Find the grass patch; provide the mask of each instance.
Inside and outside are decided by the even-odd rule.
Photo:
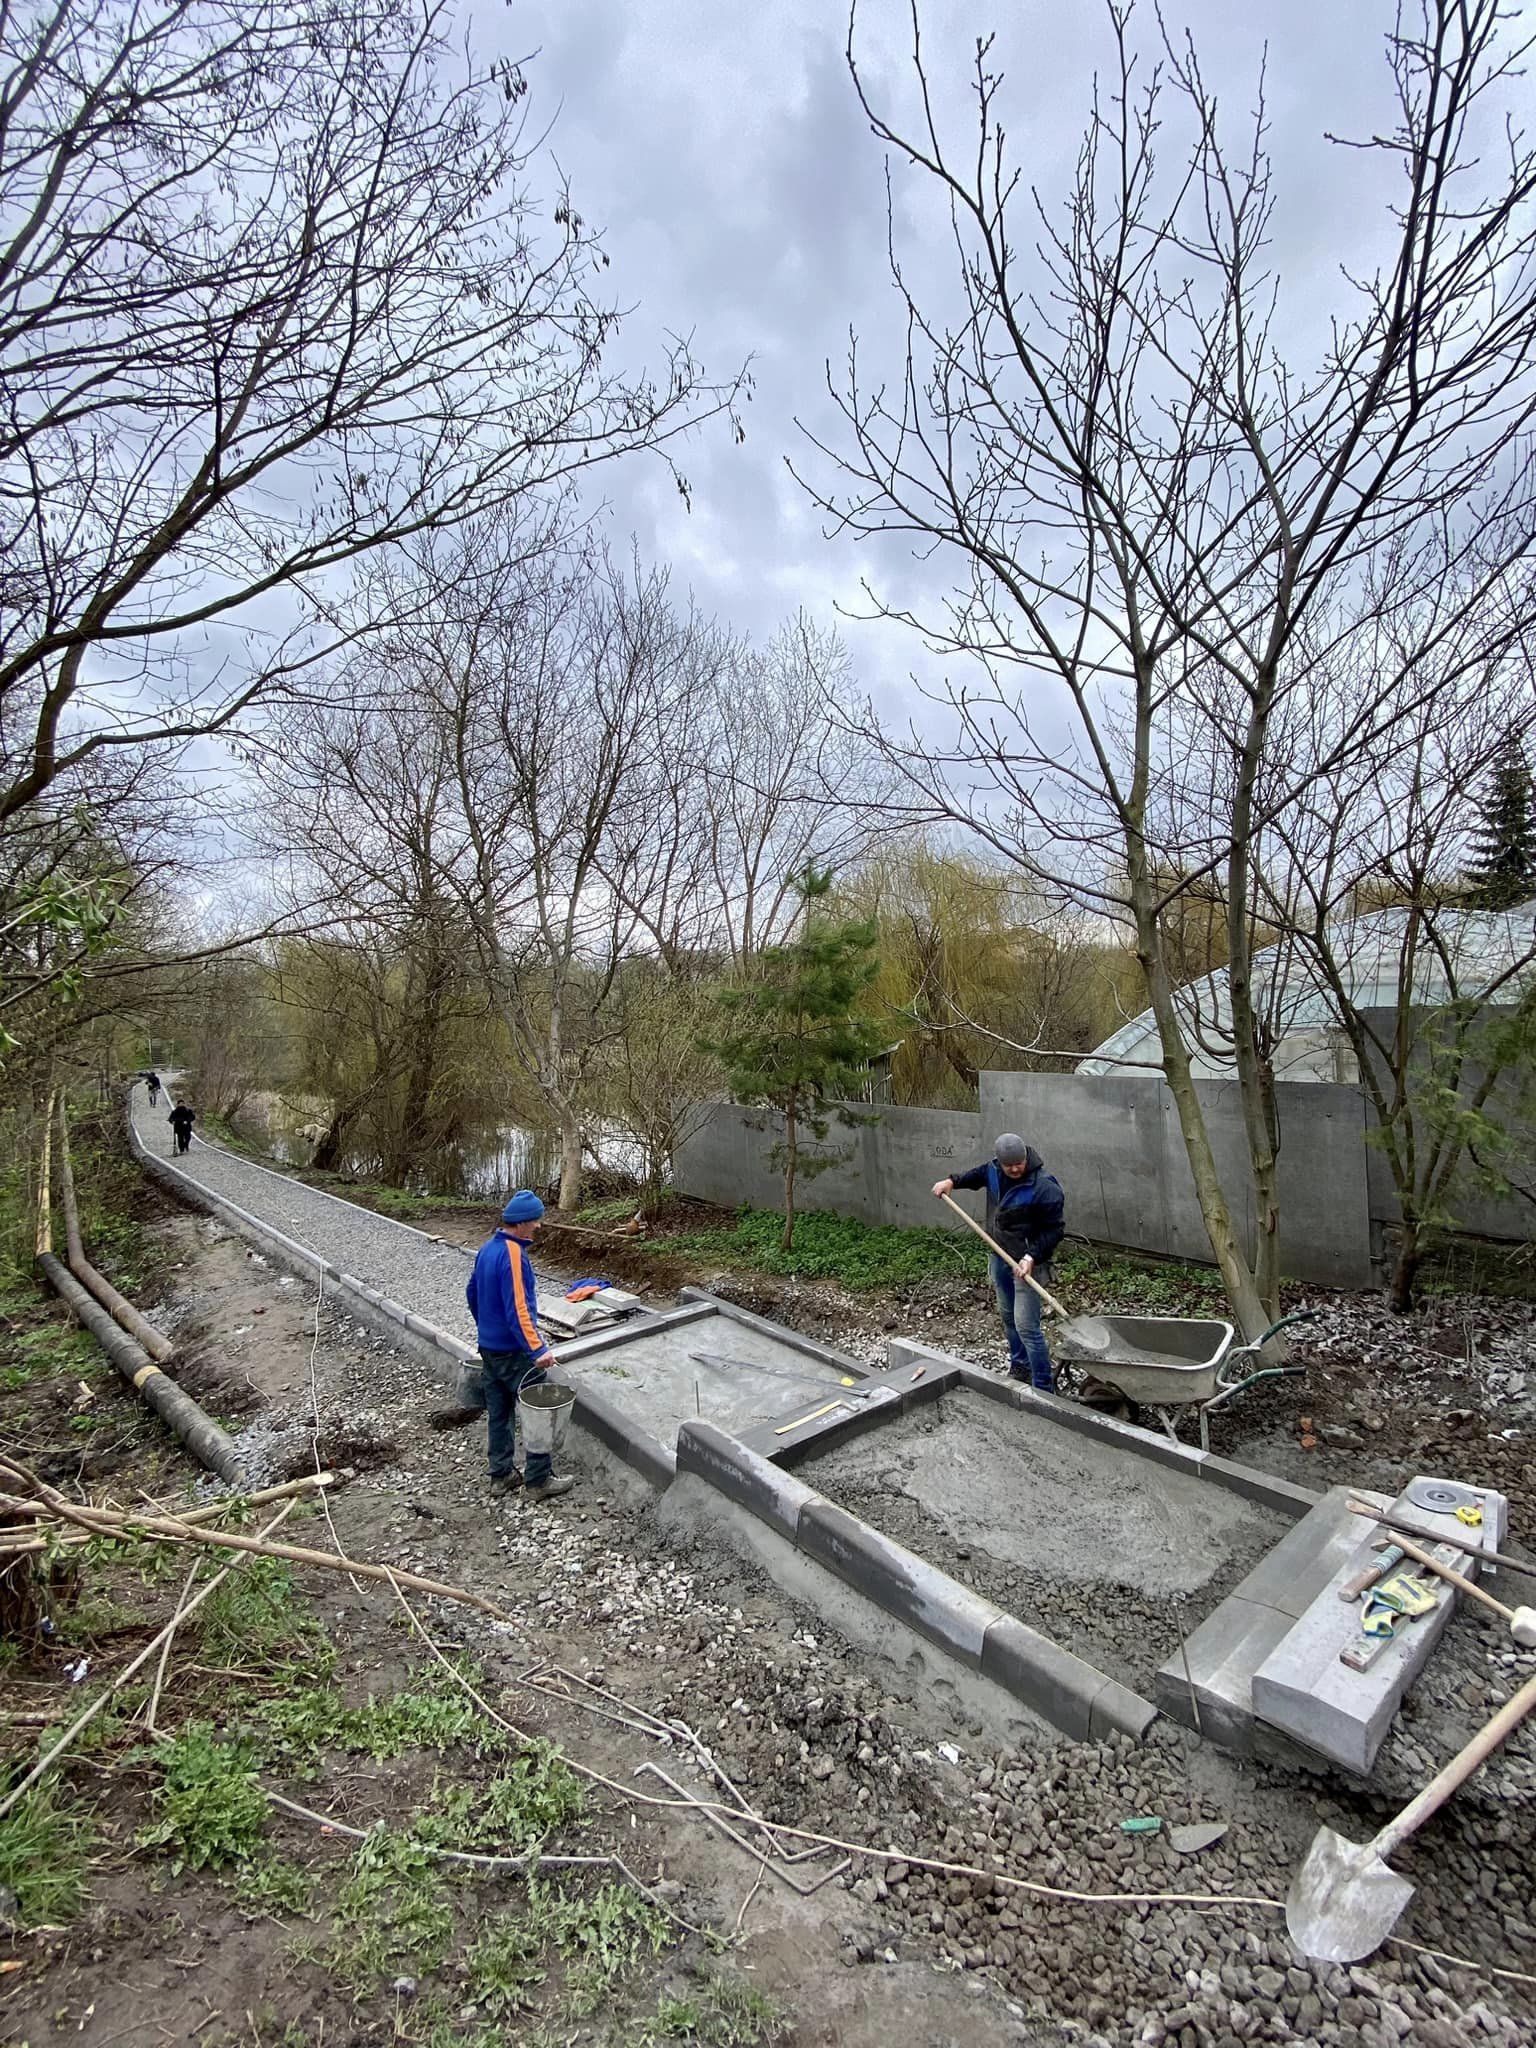
[[[77,1913],[84,1897],[86,1864],[95,1844],[95,1828],[79,1806],[62,1798],[46,1780],[30,1790],[0,1822],[0,1888],[15,1895],[22,1926],[64,1924]]]
[[[447,1956],[453,1937],[453,1913],[441,1867],[415,1837],[379,1825],[359,1847],[351,1873],[337,1896],[333,1930],[318,1955],[332,1974],[358,1993],[408,1965],[414,1975],[435,1969]]]
[[[269,1809],[266,1795],[255,1782],[256,1751],[248,1740],[218,1741],[208,1722],[195,1721],[152,1754],[163,1775],[151,1798],[159,1817],[135,1837],[140,1847],[170,1849],[173,1873],[244,1862],[254,1855],[262,1840]]]
[[[335,1686],[319,1686],[260,1702],[251,1709],[249,1719],[262,1754],[302,1769],[313,1764],[320,1753],[337,1750],[382,1762],[412,1749],[442,1751],[464,1743],[479,1753],[498,1750],[508,1741],[501,1729],[487,1723],[472,1701],[459,1691],[403,1692],[353,1709]]]
[[[634,2023],[626,2037],[626,2048],[663,2048],[663,2044],[677,2042],[700,2044],[698,2048],[750,2048],[775,2041],[784,2024],[778,2008],[765,1994],[735,1978],[713,1977],[695,1991],[682,1996],[662,1995],[654,2013]]]
[[[434,1786],[430,1811],[416,1824],[418,1838],[455,1849],[521,1854],[535,1849],[564,1828],[578,1824],[585,1812],[584,1788],[553,1744],[535,1739],[515,1756],[485,1786]]]
[[[335,1667],[335,1653],[320,1625],[302,1604],[291,1566],[279,1559],[253,1556],[208,1597],[195,1618],[202,1644],[213,1660],[222,1659],[231,1664],[253,1664],[266,1671],[302,1660],[307,1674],[328,1679]]]
[[[570,1892],[531,1876],[528,1884],[529,1912],[536,1926],[555,1944],[566,1964],[566,2004],[574,2016],[583,2017],[599,2010],[620,1978],[646,1957],[659,1954],[673,1934],[671,1924],[660,1910],[622,1881],[605,1881],[589,1894]]]
[[[986,1251],[967,1235],[941,1228],[875,1225],[817,1210],[797,1216],[794,1246],[788,1251],[781,1249],[782,1217],[775,1212],[743,1208],[717,1226],[648,1240],[646,1248],[658,1254],[698,1258],[775,1276],[833,1280],[854,1291],[884,1290],[932,1280],[985,1283]],[[1199,1267],[1136,1258],[1069,1244],[1055,1260],[1058,1289],[1073,1292],[1084,1307],[1116,1306],[1128,1311],[1181,1312],[1188,1307],[1215,1306],[1224,1298],[1215,1272]]]
[[[240,1869],[235,1884],[235,1895],[241,1906],[250,1912],[268,1916],[297,1916],[310,1914],[318,1884],[317,1874],[283,1857],[274,1855],[245,1863]]]
[[[546,1974],[542,1966],[543,1938],[528,1915],[508,1915],[485,1926],[465,1954],[469,1997],[488,2017],[499,2019],[524,2004],[527,1992],[543,1982]]]

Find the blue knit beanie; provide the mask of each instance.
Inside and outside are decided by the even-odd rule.
[[[502,1213],[502,1224],[515,1225],[540,1220],[545,1213],[543,1201],[534,1193],[528,1190],[518,1190],[508,1201]]]

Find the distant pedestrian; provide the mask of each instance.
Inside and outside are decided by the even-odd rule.
[[[1052,1284],[1051,1257],[1064,1236],[1064,1194],[1058,1181],[1045,1170],[1040,1155],[1016,1133],[999,1134],[992,1159],[933,1186],[937,1198],[956,1190],[986,1190],[986,1229],[1010,1258],[990,1257],[989,1266],[998,1308],[1007,1335],[1011,1378],[1030,1381],[1037,1391],[1054,1392],[1054,1372],[1041,1325],[1041,1299],[1027,1281],[1036,1274],[1042,1286]]]
[[[196,1120],[196,1112],[186,1103],[179,1103],[171,1112],[168,1119],[173,1131],[174,1151],[179,1155],[189,1152],[192,1127]]]
[[[145,1076],[147,1084],[149,1105],[154,1108],[158,1103],[161,1087],[160,1079],[156,1072],[150,1071]]]
[[[505,1205],[498,1230],[479,1251],[465,1292],[476,1325],[488,1426],[488,1451],[492,1489],[507,1493],[525,1485],[529,1499],[549,1500],[569,1492],[574,1482],[569,1476],[554,1477],[550,1454],[528,1451],[524,1473],[519,1476],[514,1463],[514,1431],[517,1398],[523,1387],[542,1384],[552,1355],[539,1332],[534,1274],[527,1248],[539,1232],[545,1205],[532,1191],[518,1190]]]

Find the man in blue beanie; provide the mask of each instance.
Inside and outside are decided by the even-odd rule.
[[[554,1476],[549,1454],[528,1452],[524,1474],[519,1475],[513,1461],[516,1399],[523,1386],[543,1383],[551,1354],[539,1331],[534,1274],[527,1249],[540,1229],[545,1206],[535,1193],[519,1189],[505,1205],[499,1229],[478,1252],[465,1294],[476,1325],[488,1426],[490,1472],[493,1492],[511,1492],[525,1485],[529,1499],[550,1500],[571,1490],[572,1478]]]

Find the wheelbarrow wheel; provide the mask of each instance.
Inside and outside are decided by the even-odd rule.
[[[1140,1418],[1140,1407],[1119,1389],[1091,1376],[1086,1376],[1077,1396],[1079,1403],[1111,1418],[1135,1424]]]

